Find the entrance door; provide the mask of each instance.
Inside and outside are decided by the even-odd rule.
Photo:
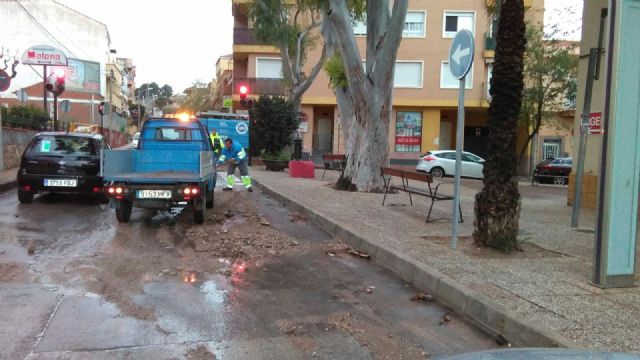
[[[440,126],[439,149],[442,150],[451,150],[451,139],[452,123],[449,121],[441,121]]]
[[[333,120],[328,118],[317,118],[317,151],[322,154],[326,154],[331,153],[332,149],[333,131]]]

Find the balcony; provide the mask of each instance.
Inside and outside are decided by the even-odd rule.
[[[282,79],[260,78],[234,78],[234,94],[238,94],[240,86],[247,86],[249,90],[249,95],[278,95],[282,96],[285,95],[285,88],[284,83]]]
[[[244,59],[248,54],[252,53],[275,54],[279,54],[280,52],[278,48],[273,46],[262,43],[253,36],[251,29],[245,28],[234,28],[233,35],[233,45],[234,59],[237,60]]]

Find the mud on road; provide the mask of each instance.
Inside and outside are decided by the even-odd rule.
[[[12,304],[13,315],[0,315],[0,326],[16,329],[14,334],[0,332],[0,341],[11,345],[0,350],[0,357],[41,359],[66,358],[240,359],[253,358],[278,359],[414,359],[496,347],[494,340],[454,316],[444,325],[441,318],[450,311],[442,306],[410,301],[417,292],[384,270],[370,265],[366,259],[350,255],[342,244],[310,224],[304,216],[293,213],[257,191],[251,194],[246,192],[216,193],[215,209],[209,211],[204,225],[195,225],[188,210],[173,216],[135,209],[131,224],[117,224],[112,210],[97,205],[90,199],[59,196],[43,196],[28,206],[18,205],[15,196],[0,195],[0,223],[3,229],[0,245],[0,287],[9,301],[0,295],[0,313],[5,313],[7,304]],[[19,324],[22,318],[29,318],[29,324]]]

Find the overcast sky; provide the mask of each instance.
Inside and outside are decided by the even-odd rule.
[[[132,58],[137,68],[137,87],[146,82],[156,81],[161,86],[166,83],[172,86],[175,92],[180,92],[197,80],[207,82],[211,81],[215,73],[215,63],[218,57],[232,52],[233,19],[231,13],[231,0],[193,0],[167,1],[115,0],[56,0],[108,25],[113,47],[120,57]],[[559,20],[570,28],[574,28],[580,23],[582,0],[547,0],[546,22],[555,22]],[[569,5],[577,9],[571,20],[567,19],[567,12],[558,13],[555,9],[566,9]]]

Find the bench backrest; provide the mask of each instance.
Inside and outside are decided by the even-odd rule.
[[[403,176],[405,179],[417,181],[430,183],[432,182],[432,178],[430,174],[424,173],[420,173],[405,171],[403,171]]]
[[[322,157],[323,161],[346,161],[346,155],[342,154],[323,154]]]
[[[386,175],[400,177],[409,180],[419,181],[421,182],[432,183],[432,178],[430,174],[424,173],[418,173],[410,171],[407,171],[399,169],[382,167],[381,170],[382,176]]]

